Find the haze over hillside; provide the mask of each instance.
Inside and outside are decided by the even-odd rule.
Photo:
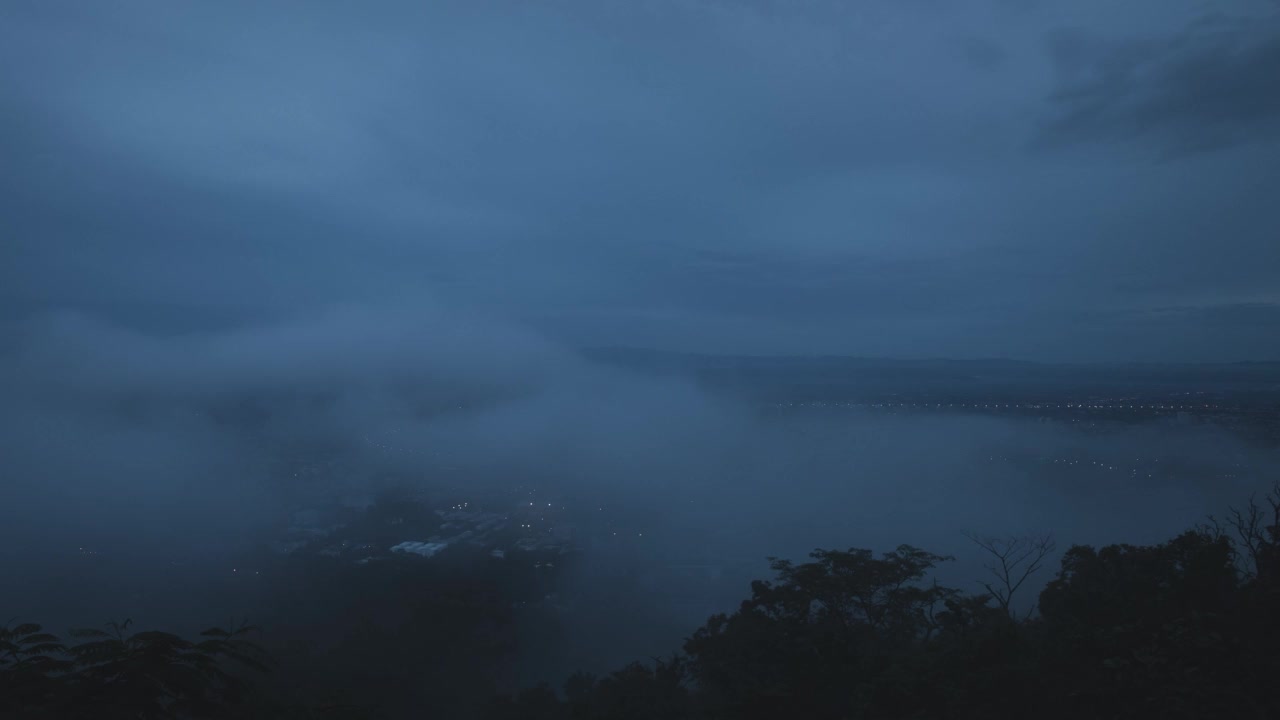
[[[1279,717],[1280,703],[1258,690],[1273,675],[1280,510],[1268,500],[1280,469],[1280,7],[1274,0],[974,0],[965,4],[898,0],[518,0],[348,3],[8,0],[0,4],[0,619],[0,718],[90,720],[113,708],[123,718],[421,717],[558,720],[909,717]],[[997,593],[1010,556],[1030,552],[1036,570]]]

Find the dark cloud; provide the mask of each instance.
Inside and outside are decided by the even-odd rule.
[[[987,39],[976,37],[970,37],[961,42],[961,49],[963,57],[979,69],[990,70],[998,68],[1008,60],[1008,54],[999,44]]]
[[[1153,310],[1153,314],[1168,319],[1193,319],[1210,328],[1252,331],[1256,329],[1269,329],[1273,332],[1280,332],[1280,303],[1260,302],[1248,302],[1203,306],[1160,308]]]
[[[252,2],[203,7],[142,2],[115,7],[35,2],[6,4],[0,30],[1,217],[0,320],[6,328],[41,310],[81,310],[138,328],[174,331],[279,321],[336,303],[434,307],[493,316],[578,345],[643,344],[725,351],[988,356],[1034,351],[1046,359],[1073,357],[1087,344],[1070,318],[1082,312],[1143,322],[1150,307],[1275,300],[1276,156],[1272,92],[1247,104],[1276,48],[1266,22],[1187,24],[1200,11],[1193,0],[1126,4],[993,2],[962,9],[937,3],[685,3],[383,4],[375,13],[322,3],[304,16]],[[1135,165],[1131,155],[1076,140],[1127,137],[1171,149],[1213,142],[1220,150],[1171,167]],[[1280,351],[1270,340],[1211,349],[1225,358]],[[1047,64],[1037,37],[1064,25],[1082,29],[1055,39],[1056,64]],[[1039,127],[1042,97],[1063,89],[1050,128]],[[1056,141],[1057,153],[1025,153],[1028,136]],[[1199,105],[1209,89],[1223,98]]]
[[[1050,47],[1063,79],[1051,97],[1053,115],[1038,137],[1041,143],[1059,146],[1077,142],[1141,140],[1173,154],[1207,151],[1235,144],[1274,141],[1280,133],[1280,16],[1257,18],[1205,17],[1170,39],[1106,43],[1078,30],[1051,33]]]

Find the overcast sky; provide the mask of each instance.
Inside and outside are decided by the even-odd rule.
[[[1280,3],[1275,0],[968,0],[548,0],[544,2],[73,2],[9,0],[0,5],[0,297],[6,329],[52,309],[75,310],[148,332],[173,333],[302,317],[335,305],[453,308],[462,316],[493,316],[576,346],[614,344],[715,352],[991,357],[1061,360],[1280,360]]]

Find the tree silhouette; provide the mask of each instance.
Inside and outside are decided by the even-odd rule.
[[[1057,547],[1052,535],[996,537],[965,533],[967,538],[991,556],[992,561],[983,565],[994,577],[993,581],[980,581],[982,585],[1011,620],[1016,620],[1012,606],[1013,597],[1026,581],[1040,569],[1046,557],[1052,554]],[[1027,611],[1025,617],[1030,617],[1034,610],[1034,606]]]
[[[921,582],[930,569],[949,558],[904,545],[877,558],[869,549],[817,550],[809,555],[815,561],[797,565],[785,560],[772,560],[777,579],[752,583],[752,596],[732,615],[715,615],[684,644],[694,681],[713,712],[736,717],[775,717],[788,711],[815,718],[844,716],[875,700],[868,695],[896,657],[916,647],[938,629],[936,605],[959,596],[959,590]]]
[[[1227,524],[1234,532],[1244,560],[1246,574],[1253,578],[1262,578],[1264,582],[1271,581],[1280,571],[1280,484],[1278,480],[1264,499],[1265,508],[1254,495],[1243,509],[1229,508],[1227,516]]]
[[[246,624],[206,630],[197,643],[169,633],[155,631],[129,632],[131,620],[109,623],[106,629],[76,629],[69,634],[81,642],[68,646],[33,623],[0,630],[0,690],[0,709],[15,717],[168,719],[222,716],[246,700],[250,687],[236,670],[268,670],[260,649],[244,637],[254,629]]]
[[[1230,530],[1201,526],[1158,545],[1073,546],[1062,555],[1060,569],[1039,594],[1039,616],[1012,614],[1013,603],[1054,550],[1052,537],[968,537],[989,556],[985,594],[972,595],[928,581],[927,574],[945,558],[907,545],[879,556],[862,549],[814,551],[806,564],[772,559],[774,579],[752,582],[751,595],[734,613],[714,615],[690,636],[675,661],[629,666],[611,676],[615,684],[580,674],[567,681],[561,701],[545,686],[524,705],[508,703],[501,718],[780,718],[1134,718],[1280,718],[1280,695],[1271,688],[1280,672],[1280,600],[1272,563],[1280,530],[1280,493],[1272,493],[1263,505],[1255,502],[1228,520]],[[671,683],[671,666],[687,668],[687,682]],[[654,697],[668,698],[670,704],[654,705]]]
[[[0,712],[13,713],[45,704],[55,698],[60,688],[58,678],[72,668],[72,663],[64,657],[65,647],[57,637],[44,631],[39,624],[20,624],[15,626],[0,627]]]

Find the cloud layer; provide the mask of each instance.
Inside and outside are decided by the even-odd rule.
[[[1278,154],[1274,69],[1279,28],[1274,2],[1231,2],[1210,14],[1196,1],[1070,4],[998,1],[954,7],[932,3],[730,3],[665,0],[651,3],[393,3],[357,10],[322,2],[302,12],[269,5],[9,3],[0,24],[0,141],[7,169],[0,181],[5,261],[0,266],[5,326],[51,308],[88,311],[133,327],[187,329],[276,321],[332,303],[429,304],[527,325],[575,345],[623,343],[705,351],[1000,356],[1046,359],[1247,359],[1277,355],[1276,334],[1233,308],[1276,308]],[[1196,322],[1197,314],[1234,317],[1226,326]],[[1188,307],[1185,321],[1161,311]]]

